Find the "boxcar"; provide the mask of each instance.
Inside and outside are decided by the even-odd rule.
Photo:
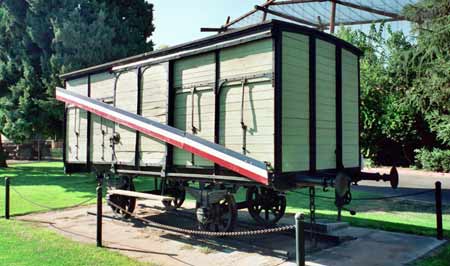
[[[132,177],[145,175],[161,178],[161,187],[156,193],[176,195],[179,199],[175,207],[180,206],[186,189],[198,199],[197,219],[208,228],[213,223],[212,210],[216,206],[227,206],[228,220],[225,227],[214,230],[231,230],[236,219],[235,209],[247,207],[258,222],[268,225],[276,222],[284,214],[285,198],[282,191],[299,186],[322,184],[339,173],[345,173],[353,181],[360,175],[359,118],[359,66],[360,50],[346,42],[326,33],[294,24],[273,20],[248,27],[228,31],[192,42],[76,71],[62,75],[66,89],[99,100],[116,107],[185,131],[265,163],[271,173],[269,186],[263,186],[212,162],[83,110],[66,105],[64,162],[66,172],[92,171],[113,166],[121,178],[118,186],[123,189],[133,189]],[[247,188],[247,201],[235,204],[232,194],[240,187]],[[221,197],[203,202],[200,196],[205,190],[207,194],[222,191]],[[200,182],[199,189],[188,186],[193,181]],[[272,202],[268,211],[259,210],[268,202]],[[123,206],[132,210],[134,203],[130,200]]]

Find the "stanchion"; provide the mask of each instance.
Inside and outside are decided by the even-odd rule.
[[[97,234],[96,238],[97,242],[97,247],[102,247],[102,179],[99,179],[98,186],[96,190],[97,194]]]
[[[435,191],[436,211],[436,221],[437,239],[439,240],[443,240],[443,232],[442,213],[442,195],[441,182],[437,181],[435,184]]]
[[[9,177],[5,177],[5,219],[9,219],[10,217],[10,179]]]
[[[304,215],[302,214],[298,213],[295,215],[295,219],[296,239],[296,265],[299,266],[305,266],[305,244],[304,223]]]

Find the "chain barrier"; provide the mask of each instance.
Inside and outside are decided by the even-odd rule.
[[[243,231],[227,232],[216,232],[196,230],[189,229],[185,229],[173,226],[167,225],[152,221],[132,213],[126,210],[114,203],[108,200],[108,204],[131,216],[148,224],[155,227],[161,228],[161,229],[180,233],[192,235],[198,235],[218,237],[233,236],[247,236],[267,234],[271,233],[275,233],[292,230],[295,230],[295,225],[286,225],[286,226],[263,229]],[[22,194],[16,189],[11,185],[11,190],[15,192],[21,199],[29,203],[38,207],[50,210],[56,210],[60,208],[51,207],[46,205],[35,202],[29,199]],[[96,197],[94,196],[79,203],[71,206],[65,207],[63,208],[71,208],[78,207],[86,203],[95,199]]]
[[[352,201],[356,201],[361,200],[361,201],[370,200],[383,200],[397,198],[404,198],[419,195],[430,193],[434,193],[436,191],[433,189],[428,189],[430,190],[416,192],[412,193],[403,194],[399,195],[388,196],[380,197],[369,197],[357,198],[353,198]],[[317,195],[314,197],[326,199],[335,200],[335,197],[330,197],[321,195]],[[309,194],[304,193],[297,191],[291,191],[294,193],[306,196],[309,196]]]
[[[38,207],[39,207],[50,210],[57,210],[63,208],[73,208],[78,207],[85,204],[90,201],[94,200],[96,198],[95,196],[76,204],[71,206],[64,206],[60,208],[50,207],[33,201],[29,199],[24,196],[12,186],[11,185],[11,190],[15,192],[20,198],[29,203]]]
[[[187,229],[177,227],[163,224],[157,222],[151,221],[138,215],[132,213],[126,210],[114,203],[110,201],[107,203],[116,208],[130,216],[135,218],[146,223],[151,226],[157,227],[161,229],[189,235],[211,236],[215,237],[236,236],[234,237],[243,236],[249,236],[267,234],[272,233],[276,233],[284,231],[295,230],[295,225],[288,225],[280,227],[271,228],[265,229],[251,230],[245,231],[223,232],[218,232],[206,231]]]

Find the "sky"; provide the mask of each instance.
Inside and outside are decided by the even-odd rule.
[[[231,16],[231,19],[236,18],[245,13],[253,9],[254,5],[264,3],[266,0],[146,0],[154,5],[154,20],[155,30],[152,39],[156,46],[165,45],[174,45],[190,41],[213,34],[215,33],[204,33],[200,32],[200,27],[218,27],[225,23],[227,16]]]
[[[191,41],[214,34],[210,32],[200,32],[200,27],[219,27],[225,23],[227,16],[231,16],[231,19],[236,18],[253,9],[256,4],[260,5],[267,0],[146,0],[154,5],[154,19],[155,31],[151,39],[154,43],[157,49],[162,46],[171,46]],[[391,24],[394,30],[402,30],[409,36],[409,25],[402,22],[393,22]],[[355,26],[364,31],[370,27],[366,26]]]

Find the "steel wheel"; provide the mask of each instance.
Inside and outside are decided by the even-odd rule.
[[[247,197],[248,209],[250,214],[255,220],[258,224],[266,226],[270,226],[276,224],[283,216],[285,212],[286,206],[286,199],[285,195],[272,189],[261,187],[251,187],[247,189]]]
[[[107,198],[106,198],[109,205],[115,214],[119,215],[124,218],[129,218],[130,216],[129,214],[114,206],[109,203],[109,201],[119,206],[123,209],[132,214],[136,205],[136,198],[119,195],[111,195],[107,194]],[[119,180],[118,184],[109,184],[108,189],[119,189],[124,190],[135,191],[135,187],[132,179],[128,177],[124,177]]]
[[[226,195],[224,199],[215,204],[213,204],[211,208],[205,211],[207,217],[205,222],[203,223],[200,222],[200,229],[209,231],[218,232],[228,232],[233,231],[237,221],[237,208],[233,195]]]
[[[169,196],[174,198],[174,200],[168,201],[162,201],[162,202],[166,209],[173,210],[171,209],[176,209],[182,206],[186,196],[186,191],[184,185],[184,183],[179,181],[169,180],[168,184],[167,185],[165,195]]]

